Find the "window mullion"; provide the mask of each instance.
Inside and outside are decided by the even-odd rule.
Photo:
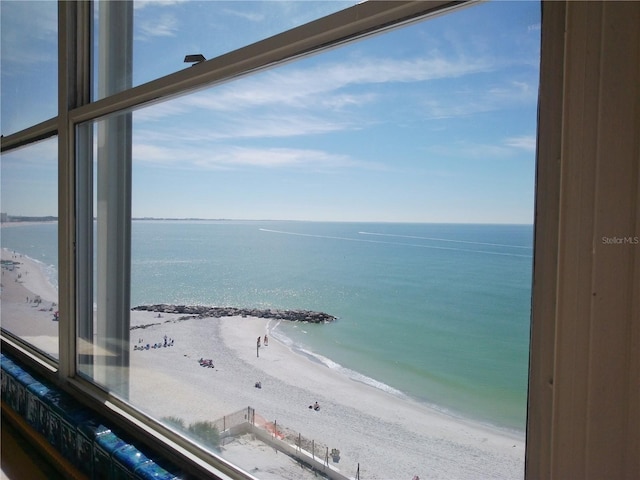
[[[132,124],[132,114],[128,112],[107,118],[98,123],[97,230],[97,341],[98,351],[95,355],[94,379],[126,399],[128,396],[130,314],[131,200]],[[100,23],[99,82],[100,96],[107,96],[130,88],[132,83],[133,27],[133,6],[131,2],[102,2],[100,6]],[[110,352],[106,356],[99,352]]]
[[[75,375],[77,298],[76,284],[83,279],[77,277],[76,239],[76,201],[77,175],[75,157],[76,136],[69,114],[70,110],[90,102],[91,74],[90,62],[91,28],[91,2],[87,1],[77,2],[58,2],[58,116],[57,120],[58,138],[58,205],[59,309],[60,313],[59,330],[59,373],[61,381]]]

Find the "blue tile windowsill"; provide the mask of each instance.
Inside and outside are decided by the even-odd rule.
[[[108,425],[104,418],[80,404],[70,396],[51,385],[34,377],[21,366],[5,354],[0,353],[1,398],[10,408],[46,439],[68,461],[89,478],[96,480],[180,480],[177,468],[164,462],[154,460],[141,451],[122,434],[114,431]]]

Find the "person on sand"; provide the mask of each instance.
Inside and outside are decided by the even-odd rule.
[[[268,338],[266,334],[265,333],[264,340],[264,346],[268,346]]]
[[[261,345],[261,337],[258,337],[257,340],[257,347],[260,347]]]
[[[310,404],[309,409],[314,409],[312,410],[319,411],[320,409],[320,407],[317,401],[316,401],[314,405],[313,406],[311,405]]]

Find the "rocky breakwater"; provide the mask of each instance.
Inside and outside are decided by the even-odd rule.
[[[320,323],[326,323],[335,321],[336,317],[323,312],[317,312],[305,310],[256,309],[252,308],[220,307],[202,306],[198,305],[194,306],[159,304],[154,305],[143,305],[132,308],[132,310],[184,315],[188,318],[196,317],[201,318],[213,317],[217,318],[234,316],[247,317],[253,317],[288,320],[297,322]]]

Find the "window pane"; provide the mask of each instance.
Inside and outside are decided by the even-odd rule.
[[[2,135],[9,135],[53,117],[57,114],[57,1],[1,1],[0,5],[1,41],[0,69],[1,73],[1,103]]]
[[[51,139],[3,154],[1,158],[1,188],[2,216],[1,242],[2,248],[2,281],[1,298],[2,328],[21,338],[53,358],[58,358],[58,294],[57,181],[57,139]]]
[[[132,9],[133,23],[132,83],[136,86],[188,67],[192,64],[184,62],[186,55],[202,54],[207,60],[264,39],[354,5],[356,1],[299,1],[187,1],[181,2],[135,1]],[[99,38],[101,25],[98,20],[96,32],[96,59],[101,43],[106,40]],[[103,73],[96,61],[96,80]],[[99,98],[105,95],[96,87]],[[97,12],[98,18],[105,13]],[[96,10],[102,6],[97,3]]]
[[[320,471],[329,464],[348,477],[413,478],[522,477],[526,407],[539,38],[539,4],[526,2],[484,4],[377,36],[221,86],[136,111],[131,114],[131,275],[118,283],[134,310],[105,318],[114,325],[111,345],[98,345],[94,355],[121,358],[122,378],[110,388],[156,418],[164,421],[258,477],[267,469],[298,478],[314,477],[286,454],[285,442],[309,453]],[[96,186],[101,190],[101,175],[128,183],[128,163],[119,170],[102,170],[98,158]],[[117,207],[127,192],[114,187],[114,198],[97,195],[98,230],[104,200]],[[104,370],[95,369],[94,380],[104,385],[113,377]],[[126,225],[103,223],[108,231],[126,230]],[[106,251],[97,243],[97,264]],[[105,301],[96,294],[98,313]],[[126,114],[120,124],[126,133]]]

